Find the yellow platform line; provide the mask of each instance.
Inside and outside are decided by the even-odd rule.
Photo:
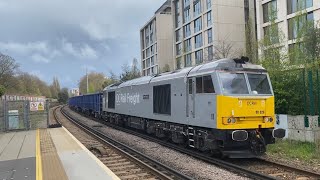
[[[36,180],[41,180],[43,179],[42,172],[42,162],[41,155],[40,140],[40,131],[41,130],[37,129],[36,134]]]

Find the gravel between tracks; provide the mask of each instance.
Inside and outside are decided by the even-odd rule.
[[[229,179],[227,180],[236,179],[249,179],[238,175],[215,166],[196,159],[187,155],[178,152],[174,150],[170,149],[158,144],[144,139],[112,128],[106,126],[91,120],[76,113],[72,111],[67,107],[64,107],[73,117],[75,117],[89,125],[102,125],[102,127],[96,127],[110,137],[130,146],[139,151],[171,167],[173,167],[178,171],[183,172],[187,175],[196,179]]]

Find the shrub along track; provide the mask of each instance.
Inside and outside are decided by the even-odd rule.
[[[166,141],[129,129],[123,127],[117,126],[108,122],[97,119],[98,118],[86,117],[103,124],[118,130],[120,130],[140,137],[157,143],[164,146],[189,155],[207,162],[231,171],[251,178],[258,179],[316,179],[320,179],[320,174],[318,173],[306,170],[275,162],[267,160],[262,158],[242,159],[221,159],[208,156],[208,154],[200,153],[196,151],[178,146]]]
[[[125,145],[115,141],[100,133],[93,128],[95,127],[90,127],[65,114],[61,111],[61,107],[57,107],[59,108],[54,109],[54,117],[65,127],[82,143],[92,152],[112,171],[121,179],[191,179],[191,178],[180,173],[144,155]]]

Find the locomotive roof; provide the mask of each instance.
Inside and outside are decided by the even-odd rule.
[[[124,82],[107,86],[104,90],[110,89],[114,89],[124,87],[136,85],[145,84],[152,82],[156,82],[165,80],[172,79],[187,77],[203,74],[213,71],[217,70],[230,71],[247,71],[266,72],[266,71],[261,65],[257,65],[249,63],[246,58],[242,58],[240,59],[223,59],[203,64],[193,67],[189,67],[173,71],[160,74],[153,76],[145,76]]]

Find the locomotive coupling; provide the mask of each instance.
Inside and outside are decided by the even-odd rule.
[[[285,137],[286,133],[286,130],[281,128],[277,129],[274,129],[272,132],[273,137],[276,138],[281,138]]]

